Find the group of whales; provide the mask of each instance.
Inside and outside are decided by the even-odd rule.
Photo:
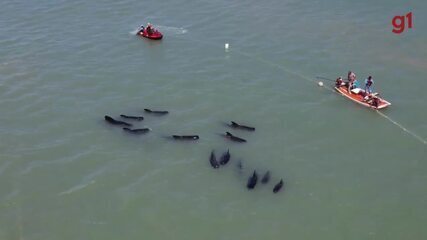
[[[118,120],[115,119],[107,115],[104,116],[105,121],[113,125],[124,126],[122,129],[127,132],[133,134],[145,134],[151,131],[151,129],[149,128],[144,128],[134,129],[128,128],[134,126],[130,123]],[[172,135],[173,140],[174,139],[182,139],[186,140],[187,139],[195,140],[199,139],[199,136],[195,135]],[[169,113],[168,111],[160,111],[148,109],[147,108],[143,110],[148,114],[159,115],[165,115]],[[130,120],[140,121],[144,120],[144,116],[130,116],[122,114],[121,113],[120,117]]]
[[[210,164],[214,169],[218,169],[221,165],[225,165],[230,161],[231,157],[231,155],[229,149],[227,151],[223,153],[218,161],[215,154],[214,150],[212,150],[210,156],[209,160]],[[252,175],[249,177],[247,182],[246,187],[250,190],[254,189],[258,181],[258,176],[256,172],[256,170],[254,170]],[[279,179],[281,180],[273,187],[273,193],[276,193],[280,191],[283,186],[283,179]],[[267,171],[263,176],[261,180],[262,185],[263,184],[267,184],[269,182],[270,178],[270,171]],[[242,163],[240,160],[237,165],[239,169],[243,169]]]
[[[210,156],[209,160],[210,164],[214,169],[218,169],[222,165],[226,165],[230,161],[231,157],[229,149],[225,152],[224,152],[218,161],[215,154],[214,150],[212,150]],[[254,189],[258,181],[258,176],[256,170],[254,170],[252,175],[248,179],[246,186],[249,190]],[[231,121],[230,127],[250,131],[255,131],[255,128],[239,124],[235,122]],[[246,142],[246,140],[235,136],[227,131],[225,137],[233,141],[238,142]],[[279,179],[281,180],[273,187],[273,193],[279,192],[283,186],[283,179]],[[267,184],[270,179],[270,171],[267,171],[263,176],[261,180],[261,184]],[[238,163],[238,167],[242,170],[242,163],[240,160]]]
[[[110,124],[120,126],[124,126],[122,129],[127,132],[133,134],[146,134],[152,130],[149,128],[139,128],[131,129],[132,124],[124,121],[117,120],[107,115],[104,116],[105,121]],[[212,149],[209,160],[210,164],[214,169],[218,169],[222,165],[226,165],[230,161],[231,157],[230,151],[228,150],[224,152],[218,161],[215,155],[214,149],[213,151]],[[248,179],[246,186],[249,190],[254,189],[258,181],[258,175],[255,169],[252,174]],[[228,126],[235,129],[239,129],[249,131],[255,131],[255,128],[237,123],[231,120],[231,124],[228,124]],[[171,138],[178,140],[198,140],[200,136],[196,135],[172,135]],[[245,139],[238,137],[227,131],[223,136],[228,139],[234,142],[242,143],[247,142]],[[144,116],[132,116],[121,114],[120,117],[129,120],[140,121],[144,120]],[[169,113],[168,111],[160,111],[148,109],[144,109],[145,113],[156,115],[165,115]],[[261,180],[261,184],[267,184],[270,179],[270,171],[267,171],[263,176]],[[281,180],[275,185],[273,189],[273,193],[279,192],[283,186],[283,179],[279,179]],[[238,164],[239,169],[242,169],[242,164],[240,160]]]
[[[149,128],[132,129],[128,127],[133,127],[133,124],[123,121],[117,120],[110,116],[106,115],[104,117],[105,121],[113,125],[124,126],[122,129],[128,133],[137,134],[143,134],[147,133],[152,130]],[[171,138],[178,140],[199,140],[200,137],[197,135],[172,135]],[[235,142],[246,142],[246,140],[242,138],[235,136],[229,132],[226,132],[223,136],[228,139]],[[233,121],[231,121],[230,127],[238,129],[243,129],[251,131],[255,131],[255,128],[246,126],[245,125],[241,125]],[[144,111],[149,114],[156,115],[165,115],[169,113],[168,111],[163,111],[153,110],[145,108]],[[120,117],[125,119],[139,121],[145,120],[143,116],[132,116],[121,114]]]

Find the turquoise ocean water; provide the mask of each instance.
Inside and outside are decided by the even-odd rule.
[[[62,0],[18,1],[4,0],[0,8],[0,239],[225,239],[313,239],[317,240],[368,239],[426,239],[427,203],[427,97],[424,92],[427,87],[427,3],[423,0],[400,1],[276,0],[266,1],[214,0],[140,1],[130,0],[72,1]],[[318,87],[316,75],[333,79],[349,70],[355,71],[360,80],[373,74],[376,88],[393,105],[381,114],[362,107],[331,91],[331,83],[323,79],[324,87]],[[145,136],[130,136],[117,127],[106,125],[104,115],[117,117],[121,114],[144,115],[145,119],[134,127],[149,127],[154,130]],[[133,36],[137,26],[150,21],[164,33],[164,40],[155,42]],[[392,33],[391,18],[412,12],[414,28],[397,35]],[[248,177],[254,169],[261,174],[270,169],[272,182],[249,191],[245,187]],[[228,148],[232,155],[229,165],[216,170],[210,167],[208,160],[212,149],[219,155]],[[174,142],[164,137],[172,134],[200,134],[198,142]],[[229,129],[224,125],[231,120],[256,126],[254,133]],[[249,141],[244,144],[231,143],[219,135],[227,130]],[[169,116],[157,117],[144,114],[143,108],[170,110]],[[273,185],[283,177],[286,187],[276,195],[272,193]],[[235,165],[240,159],[243,165],[241,172]],[[230,49],[225,52],[224,43],[229,43]]]

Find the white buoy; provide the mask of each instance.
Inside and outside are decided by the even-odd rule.
[[[321,87],[323,86],[323,82],[321,81],[317,83],[319,84],[318,85]]]
[[[225,43],[225,49],[229,49],[229,43]]]

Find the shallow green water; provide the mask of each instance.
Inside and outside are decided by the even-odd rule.
[[[356,1],[190,1],[49,1],[3,1],[0,12],[0,239],[329,239],[425,239],[427,235],[424,224],[427,219],[426,169],[427,107],[426,87],[427,43],[427,4],[423,1]],[[376,87],[393,105],[383,112],[388,119],[375,112],[357,105],[330,90],[329,82],[324,81],[326,87],[318,87],[316,76],[332,78],[345,73],[353,69],[362,81],[367,75],[374,75]],[[149,126],[154,131],[144,136],[130,136],[103,121],[105,114],[117,117],[121,114],[143,115],[147,118],[135,127]],[[249,140],[244,144],[229,143],[219,135],[229,129],[223,125],[231,119],[257,127],[254,133],[232,130],[235,134]],[[166,37],[160,42],[151,42],[131,35],[137,26],[149,21],[159,27]],[[414,14],[414,28],[399,36],[391,32],[391,18],[410,11]],[[270,170],[273,176],[269,184],[248,192],[245,187],[247,178],[255,168],[260,173]],[[211,169],[208,160],[212,148],[218,155],[228,147],[232,155],[231,164],[218,170]],[[172,134],[199,134],[201,138],[197,143],[172,142],[164,137]],[[145,107],[170,110],[170,115],[163,117],[148,116],[142,111]],[[270,190],[281,177],[286,181],[285,190],[274,196]],[[235,167],[239,159],[244,167],[241,172]],[[224,43],[230,43],[229,51],[224,50]]]

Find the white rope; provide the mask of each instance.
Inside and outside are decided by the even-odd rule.
[[[275,67],[285,72],[306,80],[313,83],[317,83],[318,82],[311,78],[299,73],[286,68],[278,64],[262,58],[254,56],[238,50],[232,50],[232,51],[244,56],[257,60],[273,67]],[[410,135],[425,145],[427,145],[427,141],[413,132],[409,130],[396,121],[392,119],[388,116],[381,112],[377,110],[376,110],[378,114],[386,119],[402,130]],[[203,41],[192,39],[194,41],[209,45],[217,46],[216,44],[208,43]],[[325,86],[323,86],[327,89],[333,92],[335,91],[329,87]]]
[[[381,112],[377,110],[376,110],[379,115],[380,115],[391,122],[392,123],[401,129],[405,132],[409,134],[413,137],[418,140],[422,143],[426,145],[427,145],[427,141],[413,132],[409,130],[394,120],[392,119],[388,116]]]

